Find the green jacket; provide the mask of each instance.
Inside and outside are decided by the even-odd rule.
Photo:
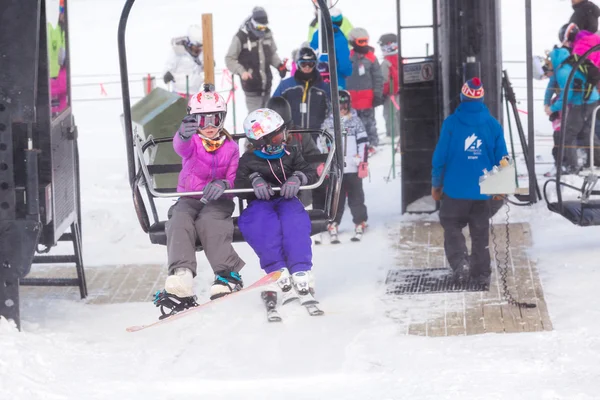
[[[58,24],[55,28],[51,23],[47,23],[47,39],[48,49],[49,71],[50,79],[55,78],[58,76],[61,65],[64,60],[65,42],[65,35],[62,29]]]
[[[340,28],[345,37],[348,38],[350,32],[353,28],[353,27],[349,20],[345,17],[343,17],[342,23],[340,27]],[[310,43],[312,40],[313,36],[315,32],[318,28],[319,27],[317,18],[315,18],[309,27],[308,42]],[[351,49],[352,47],[350,43],[349,44],[349,48]]]

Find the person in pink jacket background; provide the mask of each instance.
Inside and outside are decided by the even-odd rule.
[[[232,188],[239,162],[239,147],[223,127],[227,109],[226,100],[214,91],[214,85],[204,85],[202,91],[191,97],[188,106],[188,114],[183,121],[173,140],[174,151],[182,157],[182,169],[179,176],[177,192],[203,191],[203,196],[181,196],[169,211],[169,218],[166,227],[169,274],[165,283],[165,292],[180,298],[194,297],[193,279],[196,275],[196,239],[199,238],[207,258],[215,274],[215,280],[210,291],[210,300],[227,295],[244,287],[239,271],[246,265],[232,247],[233,233],[234,229],[232,217],[235,206],[231,196],[223,194],[226,189]]]

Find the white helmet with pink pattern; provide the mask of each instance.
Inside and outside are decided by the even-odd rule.
[[[227,106],[226,99],[215,91],[214,85],[208,84],[204,84],[202,90],[191,97],[188,103],[188,114],[196,117],[199,123],[200,130],[208,126],[213,126],[217,128],[222,128],[227,111]]]

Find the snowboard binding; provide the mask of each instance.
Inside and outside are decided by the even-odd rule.
[[[196,296],[182,298],[172,294],[168,293],[165,290],[161,291],[156,291],[153,302],[155,306],[160,308],[161,314],[158,320],[161,320],[169,317],[187,309],[198,306],[197,300]]]

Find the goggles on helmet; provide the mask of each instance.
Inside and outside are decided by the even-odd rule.
[[[304,67],[313,68],[316,66],[316,61],[314,60],[299,60],[297,63],[300,68]]]
[[[199,129],[204,129],[208,128],[213,127],[218,129],[222,127],[224,122],[225,116],[223,112],[219,112],[215,113],[210,113],[194,114],[195,117],[198,124]]]
[[[285,124],[280,127],[280,128],[273,132],[258,139],[249,139],[255,148],[261,149],[266,147],[269,148],[277,148],[283,145],[286,140],[287,136],[287,129]]]
[[[252,23],[255,29],[262,32],[266,31],[268,28],[268,24],[262,24],[252,19]]]

